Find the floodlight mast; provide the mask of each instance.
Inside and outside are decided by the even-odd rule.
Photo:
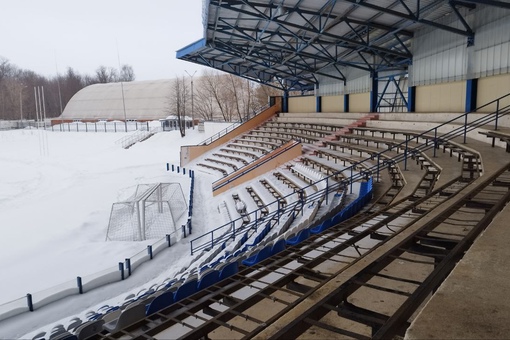
[[[121,87],[122,99],[123,109],[125,125],[125,132],[127,132],[127,119],[125,103],[125,98],[124,94],[123,83],[121,78],[121,74],[122,70],[121,69],[120,56],[117,39],[116,41],[117,53],[119,69],[119,78]]]
[[[194,130],[194,99],[193,82],[193,78],[197,71],[195,70],[192,75],[186,70],[184,71],[190,76],[191,82],[191,98],[192,106],[191,110],[192,120],[192,127]]]
[[[23,89],[27,87],[25,84],[21,83],[20,92],[20,127],[22,127],[23,115],[23,99],[22,97]]]

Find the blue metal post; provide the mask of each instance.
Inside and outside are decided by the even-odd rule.
[[[328,201],[329,187],[328,177],[327,176],[326,181],[326,205],[328,205]]]
[[[125,264],[128,272],[128,276],[131,276],[132,272],[131,269],[131,265],[130,258],[126,258],[125,260]]]
[[[284,93],[282,100],[282,111],[283,113],[287,113],[288,112],[288,108],[289,94],[287,90],[285,90]]]
[[[378,100],[378,76],[377,72],[373,72],[371,75],[372,81],[372,89],[370,93],[370,112],[377,112],[378,106],[377,108]]]
[[[82,278],[78,276],[77,279],[77,285],[79,290],[79,294],[83,294],[83,291]]]
[[[407,134],[406,136],[405,144],[404,159],[404,170],[407,171],[407,166],[408,150],[408,139],[409,141]]]
[[[29,310],[29,311],[33,312],[34,310],[33,305],[32,296],[31,294],[27,294],[27,303]]]
[[[435,159],[436,155],[436,150],[438,145],[437,140],[437,128],[435,128],[434,131],[434,143],[433,148],[434,146],[434,152],[433,156]]]
[[[378,152],[377,157],[377,181],[379,184],[380,180],[380,155]]]
[[[125,279],[124,270],[124,263],[120,262],[119,261],[118,268],[119,266],[119,270],[121,273],[121,280],[124,280]]]
[[[344,113],[350,112],[349,111],[349,94],[344,94]]]
[[[351,169],[350,174],[350,192],[352,195],[353,191],[353,167],[351,164],[350,171]]]
[[[466,144],[467,132],[468,117],[468,113],[466,111],[465,118],[464,127],[464,131],[463,144]]]
[[[322,98],[321,96],[317,96],[316,99],[316,112],[322,112]]]
[[[148,254],[151,260],[153,259],[153,256],[152,245],[148,245],[147,248]]]
[[[169,163],[166,163],[166,170],[169,171]]]
[[[166,238],[168,246],[169,247],[171,247],[171,237],[168,233],[166,236]]]
[[[409,87],[408,88],[408,112],[415,112],[416,93],[416,88],[415,86],[411,86]]]
[[[498,128],[498,124],[499,112],[499,108],[500,100],[498,99],[496,103],[496,113],[495,126],[495,130],[499,129]],[[494,139],[493,140],[494,142]]]
[[[475,110],[476,109],[477,89],[477,79],[468,79],[466,83],[466,97],[465,108],[465,112],[471,112]]]

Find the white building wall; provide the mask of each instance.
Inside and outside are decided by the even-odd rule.
[[[410,86],[428,85],[477,78],[510,72],[510,10],[492,7],[480,7],[470,12],[465,18],[467,22],[475,33],[475,45],[467,48],[467,37],[442,30],[429,28],[416,32],[413,42],[412,50],[413,54],[413,65],[409,67],[410,81]],[[456,28],[465,29],[459,20],[448,25]]]
[[[370,75],[367,71],[353,68],[346,68],[344,67],[340,69],[347,79],[344,85],[343,81],[323,76],[318,76],[320,86],[316,92],[318,96],[326,96],[347,94],[362,93],[370,92],[372,87]],[[328,72],[327,68],[324,72]],[[332,67],[331,70],[335,70]],[[336,69],[334,72],[337,73]]]

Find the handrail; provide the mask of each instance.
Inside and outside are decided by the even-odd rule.
[[[277,157],[299,145],[300,143],[292,140],[285,145],[281,146],[273,151],[264,158],[258,158],[262,161],[256,164],[253,162],[243,167],[241,172],[237,173],[233,173],[231,178],[228,177],[220,179],[213,183],[213,191],[217,190],[248,173],[272,160]],[[219,182],[219,184],[215,184]]]
[[[221,131],[201,142],[197,145],[203,146],[204,145],[208,145],[210,144],[234,130],[241,125],[253,119],[261,113],[263,112],[270,107],[269,104],[267,104],[261,107],[260,106],[258,113],[256,113],[253,117],[248,120],[244,122],[236,122]]]
[[[353,163],[348,167],[329,176],[321,180],[311,184],[301,189],[301,198],[304,190],[310,187],[315,186],[322,181],[326,181],[326,188],[316,192],[313,196],[319,195],[324,191],[329,192],[343,186],[351,185],[351,193],[353,183],[362,179],[367,179],[371,174],[385,169],[392,163],[407,162],[409,150],[408,144],[412,139],[422,137],[429,137],[429,132],[434,132],[434,143],[414,147],[414,151],[425,151],[433,147],[435,149],[439,142],[447,141],[460,136],[463,134],[465,140],[467,132],[492,121],[497,121],[501,117],[510,113],[510,105],[504,107],[500,109],[499,104],[503,98],[510,97],[509,93],[479,107],[471,111],[467,112],[411,138],[407,137],[405,141],[392,146],[385,150],[376,153],[370,157],[364,159]],[[467,124],[467,115],[494,103],[497,103],[497,110]],[[438,138],[437,133],[439,128],[465,117],[465,124],[445,134]],[[380,156],[394,149],[405,145],[405,152],[380,163]],[[194,251],[193,242],[205,237],[211,237],[214,232],[231,225],[232,221],[190,241],[191,251],[192,255]],[[376,156],[377,164],[366,168],[362,172],[354,171],[357,167],[366,162],[373,161]],[[351,175],[340,182],[336,182],[333,178],[343,172],[347,173],[349,170]],[[268,207],[279,200],[276,200],[248,214],[254,214],[263,209]],[[295,194],[294,192],[280,199],[285,199]],[[308,197],[302,204],[310,203]],[[336,184],[330,185],[329,186],[329,180]],[[214,245],[214,240],[210,243]],[[237,221],[242,218],[234,220]],[[468,125],[470,126],[468,131]]]

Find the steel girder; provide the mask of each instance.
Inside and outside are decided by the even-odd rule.
[[[195,50],[189,49],[178,58],[215,68],[245,78],[286,90],[311,90],[318,84],[318,76],[323,76],[346,82],[345,72],[350,68],[360,69],[370,74],[390,70],[398,72],[405,71],[412,62],[410,44],[415,30],[427,26],[468,37],[468,45],[473,43],[474,33],[464,18],[460,8],[474,9],[478,3],[509,8],[509,3],[492,0],[387,0],[381,1],[365,0],[207,0],[209,14],[205,24],[206,34],[203,46]],[[450,14],[461,23],[461,28],[444,23],[444,13]]]

